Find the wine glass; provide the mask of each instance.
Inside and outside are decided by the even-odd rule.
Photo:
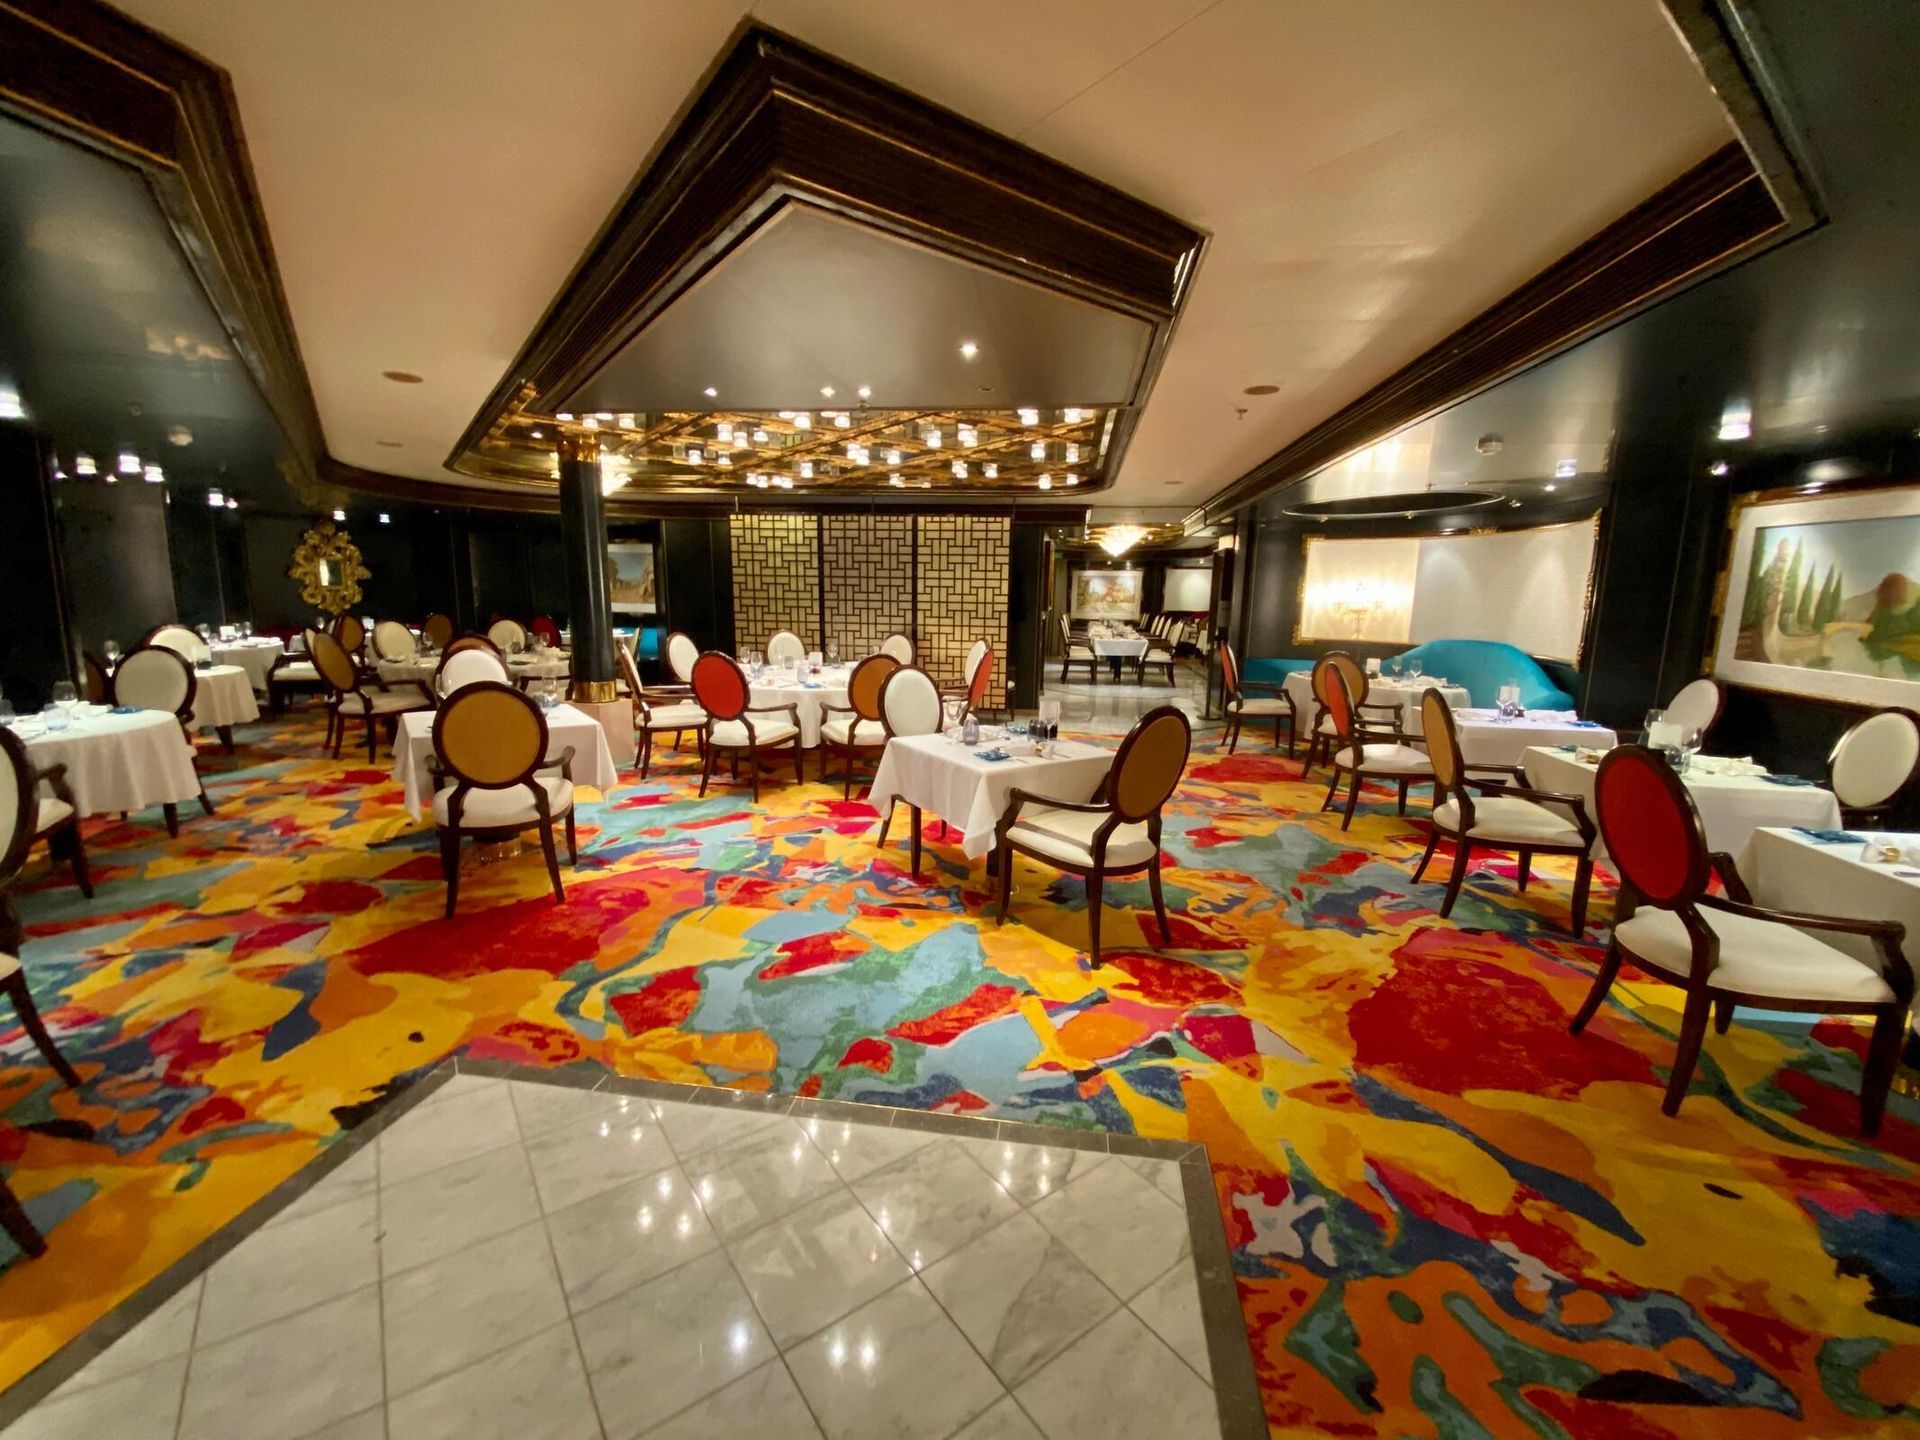
[[[70,716],[78,703],[78,695],[75,685],[70,681],[63,680],[55,683],[51,690],[52,702]]]
[[[839,648],[837,642],[838,641],[830,640],[826,642],[825,655],[828,665],[837,665],[839,661]]]
[[[1412,680],[1417,682],[1421,679],[1424,667],[1422,661],[1416,657],[1407,661],[1408,672]]]
[[[950,733],[958,730],[967,707],[966,698],[959,696],[942,697],[942,707],[946,723],[945,727]]]
[[[122,652],[117,640],[107,639],[104,643],[103,652],[109,667],[116,665],[121,656]]]
[[[0,692],[0,725],[8,724],[16,718],[13,705],[3,692]]]

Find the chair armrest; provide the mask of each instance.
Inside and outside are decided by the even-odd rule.
[[[1525,779],[1525,773],[1522,767],[1511,765],[1464,763],[1461,768],[1465,772],[1489,772],[1509,775],[1517,779]]]
[[[1799,928],[1854,934],[1877,939],[1884,939],[1897,946],[1905,934],[1905,926],[1899,922],[1879,920],[1863,920],[1779,910],[1726,898],[1708,895],[1700,897],[1697,904],[1759,920],[1786,924]]]
[[[1374,710],[1391,712],[1395,717],[1395,725],[1404,726],[1404,712],[1405,706],[1403,702],[1356,702],[1355,710]]]
[[[564,779],[572,783],[571,765],[575,754],[575,748],[567,745],[557,757],[544,760],[535,768],[536,772],[559,768]]]
[[[824,702],[821,707],[823,715],[839,714],[858,715],[856,709],[850,705],[836,705]],[[941,692],[943,695],[947,692]]]
[[[1397,726],[1387,727],[1375,722],[1366,720],[1356,715],[1353,726],[1355,740],[1361,743],[1388,741],[1416,747],[1425,747],[1427,743],[1424,735],[1412,735]]]
[[[1750,905],[1754,903],[1749,889],[1738,871],[1734,859],[1729,853],[1716,851],[1709,854],[1710,865],[1722,882],[1728,899],[1743,905]]]
[[[36,784],[45,784],[59,800],[75,808],[77,818],[78,813],[77,806],[70,788],[66,781],[68,766],[64,761],[34,772],[33,779]]]
[[[638,693],[639,698],[650,702],[657,701],[678,702],[692,697],[691,687],[683,686],[669,686],[665,687],[643,686]]]
[[[1097,814],[1109,813],[1110,807],[1104,804],[1066,802],[1015,787],[1009,792],[1007,801],[996,830],[1002,833],[1016,823],[1019,809],[1028,801],[1035,801],[1054,808]]]
[[[749,706],[745,713],[785,713],[790,716],[795,727],[799,728],[800,723],[797,703],[785,703],[762,706]]]
[[[1275,696],[1286,698],[1284,683],[1280,683],[1248,680],[1242,680],[1237,688],[1241,691],[1263,691]]]

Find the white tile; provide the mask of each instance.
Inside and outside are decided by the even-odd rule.
[[[883,1124],[862,1124],[809,1117],[798,1122],[845,1180],[857,1180],[932,1144],[941,1137],[932,1131],[893,1128]]]
[[[185,1355],[178,1355],[70,1394],[64,1386],[5,1431],[8,1440],[173,1440],[187,1362]]]
[[[504,1088],[508,1082],[492,1077],[457,1071],[414,1106],[409,1114],[427,1109],[453,1099],[459,1098],[483,1091]]]
[[[196,1342],[201,1348],[255,1328],[262,1324],[374,1283],[379,1275],[375,1195],[368,1193],[288,1222],[264,1227],[212,1265],[206,1274]]]
[[[643,1098],[618,1096],[604,1090],[589,1090],[567,1085],[515,1080],[509,1086],[512,1102],[519,1120],[523,1138],[531,1140],[552,1130],[610,1113],[622,1113],[652,1119],[651,1106]]]
[[[786,1117],[743,1104],[738,1107],[722,1104],[695,1104],[683,1102],[655,1101],[653,1106],[677,1155],[684,1161],[711,1150],[738,1142],[760,1131],[782,1124]]]
[[[567,1299],[575,1312],[608,1299],[674,1267],[716,1249],[718,1242],[687,1180],[678,1169],[670,1169],[593,1197],[549,1216],[547,1222]]]
[[[458,1250],[537,1218],[540,1212],[532,1178],[522,1151],[517,1145],[497,1149],[382,1191],[380,1203],[382,1267],[387,1276]]]
[[[210,1348],[196,1348],[191,1358],[180,1429],[181,1440],[294,1440],[381,1402],[379,1288],[370,1286],[319,1306],[262,1326]]]
[[[713,1254],[680,1267],[595,1308],[576,1312],[575,1324],[593,1388],[610,1440],[626,1440],[729,1384],[775,1356],[775,1349],[724,1254]]]
[[[466,1088],[451,1098],[418,1107],[382,1132],[379,1139],[381,1184],[388,1188],[455,1162],[519,1140],[519,1130],[508,1085],[491,1080],[481,1087]]]
[[[372,1194],[378,1187],[378,1144],[374,1141],[362,1145],[351,1155],[328,1172],[299,1197],[276,1214],[267,1224],[275,1226],[301,1219],[328,1207]]]
[[[389,1440],[385,1407],[378,1406],[301,1439],[303,1440]]]
[[[910,1279],[786,1354],[788,1365],[829,1440],[940,1440],[1000,1399],[1004,1389],[920,1283]]]
[[[1117,1158],[1151,1183],[1172,1202],[1185,1209],[1185,1194],[1182,1162],[1163,1159],[1130,1156]]]
[[[1025,1143],[995,1141],[969,1145],[966,1152],[1022,1205],[1031,1205],[1095,1168],[1112,1161],[1107,1152],[1082,1150]]]
[[[400,1396],[505,1346],[517,1337],[563,1322],[568,1315],[544,1225],[537,1221],[388,1279],[383,1291],[387,1392]]]
[[[396,1440],[599,1440],[601,1430],[571,1325],[562,1322],[389,1403],[390,1434]]]
[[[1130,1311],[1120,1310],[1052,1360],[1016,1391],[1017,1398],[1049,1440],[1164,1440],[1175,1435],[1185,1440],[1218,1440],[1218,1419],[1213,1392]]]
[[[1012,1397],[1006,1397],[957,1433],[952,1440],[1046,1440],[1041,1432]]]
[[[1185,1212],[1170,1202],[1150,1183],[1124,1164],[1099,1167],[1032,1206],[1030,1213],[1066,1242],[1086,1265],[1123,1299],[1129,1299],[1190,1252]]]
[[[756,1133],[744,1141],[704,1153],[684,1166],[710,1222],[723,1240],[742,1235],[789,1213],[828,1192],[843,1188],[838,1174],[797,1124],[787,1122]]]
[[[1211,1365],[1201,1307],[1196,1273],[1190,1259],[1182,1259],[1133,1298],[1129,1304],[1136,1314],[1207,1383],[1211,1385]]]
[[[1029,1216],[1022,1213],[973,1240],[924,1272],[923,1281],[1004,1383],[1015,1386],[1119,1305],[1113,1294],[1062,1243]]]
[[[676,1162],[662,1127],[647,1109],[623,1115],[611,1109],[585,1119],[576,1119],[527,1141],[525,1147],[543,1207],[549,1214],[630,1181],[672,1166]]]
[[[729,1244],[738,1271],[777,1342],[785,1346],[815,1331],[903,1281],[911,1273],[871,1216],[850,1194],[830,1195],[775,1223]]]
[[[792,1440],[820,1440],[821,1434],[784,1364],[776,1359],[696,1404],[659,1427],[645,1432],[644,1440]]]
[[[1018,1204],[956,1142],[943,1140],[853,1184],[854,1192],[915,1269],[924,1268],[1018,1210]]]
[[[193,1342],[194,1329],[204,1278],[197,1276],[63,1384],[54,1395],[65,1396],[188,1352]]]

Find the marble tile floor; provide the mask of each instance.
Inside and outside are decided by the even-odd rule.
[[[1204,1152],[1195,1146],[906,1111],[462,1061],[418,1081],[309,1167],[15,1388],[45,1396],[21,1414],[21,1393],[0,1397],[8,1440],[720,1440],[1234,1440],[1266,1433]]]
[[[1116,682],[1103,670],[1098,681],[1090,684],[1083,669],[1076,669],[1069,681],[1060,681],[1057,656],[1043,670],[1041,693],[1059,695],[1063,700],[1061,728],[1068,732],[1123,735],[1140,716],[1161,705],[1173,704],[1184,710],[1197,729],[1205,723],[1207,672],[1199,661],[1188,657],[1175,665],[1176,684],[1169,686],[1161,669],[1152,669],[1145,684],[1136,683],[1131,668],[1123,669],[1123,678]]]

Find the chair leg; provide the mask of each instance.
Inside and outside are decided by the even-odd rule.
[[[162,807],[165,823],[170,837],[177,838],[179,834],[179,823],[177,806],[171,802],[165,802]]]
[[[1592,858],[1583,855],[1577,863],[1572,902],[1572,932],[1576,938],[1584,936],[1592,873]]]
[[[205,815],[210,816],[215,813],[214,807],[203,785],[198,793],[198,802]]]
[[[796,782],[804,785],[803,762],[803,750],[797,735],[792,744]]]
[[[575,820],[576,812],[575,808],[570,806],[566,814],[565,825],[569,856],[569,867],[577,867],[577,857],[578,859],[576,825]]]
[[[1339,773],[1337,769],[1332,772],[1327,791],[1320,809],[1323,812],[1330,808],[1337,792],[1339,781]]]
[[[1622,954],[1617,944],[1610,943],[1587,997],[1570,1023],[1570,1033],[1579,1034],[1589,1022],[1606,996],[1621,967]]]
[[[1735,1002],[1728,996],[1715,996],[1713,1003],[1713,1015],[1715,1034],[1727,1034],[1734,1016]]]
[[[1229,718],[1224,737],[1228,754],[1231,755],[1236,751],[1239,726],[1237,719]]]
[[[910,867],[913,877],[917,880],[920,874],[923,823],[921,810],[918,806],[910,805],[911,839],[911,862]]]
[[[1344,832],[1348,829],[1355,812],[1362,783],[1362,773],[1357,768],[1352,772],[1349,792],[1341,827]]]
[[[640,773],[641,777],[644,781],[649,775],[652,744],[652,736],[651,731],[642,728],[639,741],[640,755]],[[676,734],[676,750],[678,747],[679,734]]]
[[[46,1241],[26,1213],[24,1208],[4,1180],[0,1180],[0,1226],[22,1252],[31,1258],[46,1254],[47,1246]]]
[[[331,746],[331,755],[334,760],[339,760],[344,742],[344,737],[346,726],[345,716],[336,711],[332,717]]]
[[[67,848],[76,883],[83,896],[90,899],[94,897],[94,889],[91,879],[88,859],[79,822],[76,818],[68,829]]]
[[[1429,839],[1420,861],[1412,877],[1413,883],[1417,884],[1422,883],[1425,872],[1436,850],[1440,832],[1435,828],[1430,831]]]
[[[1406,814],[1408,791],[1410,781],[1408,777],[1403,777],[1399,779],[1397,787],[1398,795],[1397,801],[1398,813],[1403,816]]]
[[[369,711],[366,721],[368,760],[370,765],[376,761],[376,723],[374,715]]]
[[[713,765],[715,748],[711,746],[703,746],[704,752],[699,796],[703,799],[707,791]]]
[[[459,882],[459,862],[460,832],[452,828],[442,830],[440,835],[443,873],[446,885],[445,918],[452,918],[455,912]]]
[[[1522,849],[1517,852],[1517,887],[1520,892],[1525,892],[1531,876],[1531,868],[1532,852],[1527,849]]]
[[[898,799],[889,800],[889,808],[883,819],[882,827],[875,848],[884,849],[891,822]]]
[[[1444,918],[1449,917],[1458,897],[1470,866],[1472,848],[1471,842],[1463,835],[1455,840],[1454,864],[1443,903],[1439,913]]]
[[[1166,913],[1163,895],[1160,857],[1157,853],[1148,873],[1151,897],[1163,938],[1163,945],[1171,946],[1171,933]]]
[[[991,859],[998,876],[1000,889],[996,925],[1004,924],[1008,911],[1012,881],[1012,847],[1004,843],[996,847]]]
[[[1100,963],[1100,933],[1101,925],[1103,876],[1097,870],[1086,878],[1090,944],[1089,949],[1091,966],[1097,967]]]
[[[1677,1050],[1662,1110],[1668,1117],[1676,1114],[1687,1092],[1704,1038],[1711,1010],[1711,997],[1705,989],[1689,991],[1683,1015]]]
[[[853,781],[854,761],[852,748],[846,748],[841,751],[843,770],[843,801],[850,800],[851,788]]]
[[[564,904],[565,897],[558,865],[556,849],[551,818],[539,825],[542,847],[553,888],[556,904]]]
[[[1879,1129],[1907,1030],[1902,1012],[1888,1009],[1877,1017],[1862,1081],[1861,1110],[1863,1134],[1875,1135]]]
[[[58,1049],[47,1031],[31,996],[23,967],[7,979],[3,987],[12,1001],[24,1029],[49,1064],[69,1087],[77,1089],[82,1084],[79,1075]]]
[[[235,745],[233,737],[232,727],[227,725],[216,726],[216,733],[222,743],[225,753],[230,756],[235,754]]]

